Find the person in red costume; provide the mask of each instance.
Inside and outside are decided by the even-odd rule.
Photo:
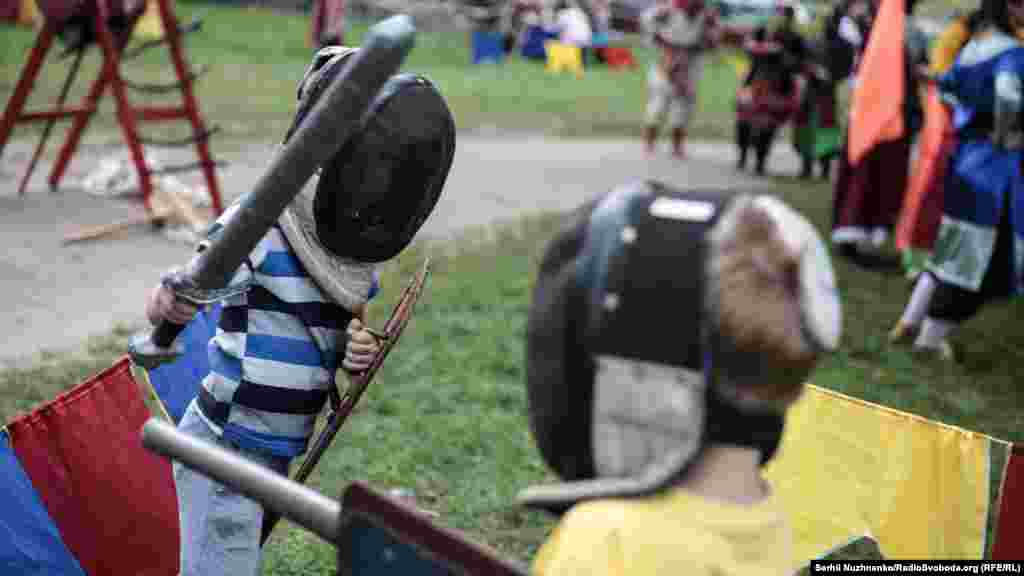
[[[703,0],[672,0],[672,3],[660,1],[642,15],[641,21],[644,31],[659,50],[659,56],[650,69],[648,76],[649,96],[646,110],[643,136],[647,154],[653,153],[660,125],[667,114],[671,134],[673,153],[678,158],[684,157],[685,138],[697,101],[697,91],[703,64],[701,55],[716,45],[719,34],[717,13],[705,6]]]
[[[768,26],[761,26],[744,43],[744,49],[751,61],[750,71],[737,95],[736,110],[736,142],[738,150],[737,169],[745,169],[749,149],[753,148],[756,155],[756,173],[763,174],[778,128],[790,120],[800,107],[802,80],[800,76],[806,55],[806,46],[794,27],[795,13],[792,7],[787,6],[782,9],[782,24],[777,30],[769,31]]]

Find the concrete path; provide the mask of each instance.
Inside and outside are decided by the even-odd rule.
[[[110,147],[84,147],[72,164],[60,190],[51,193],[44,182],[50,165],[42,161],[24,198],[15,193],[34,141],[9,143],[0,162],[0,239],[5,247],[0,257],[0,293],[7,304],[0,309],[0,326],[4,326],[0,366],[19,364],[43,349],[59,350],[77,347],[87,336],[108,332],[117,322],[141,326],[144,295],[166,269],[186,262],[193,248],[141,227],[114,238],[64,246],[61,241],[69,227],[108,223],[142,213],[140,203],[94,197],[84,192],[77,183],[104,157],[118,150]],[[655,179],[679,186],[765,188],[771,181],[757,180],[733,170],[734,152],[728,143],[691,142],[687,161],[674,161],[664,148],[654,159],[645,159],[638,142],[629,140],[567,141],[520,135],[460,135],[457,154],[445,193],[421,234],[431,237],[445,237],[466,227],[510,219],[529,212],[570,209],[594,195],[633,179]],[[231,163],[219,172],[224,195],[230,199],[251,188],[268,165],[270,146],[249,145],[223,157]],[[787,142],[779,141],[770,164],[775,173],[796,174],[799,162]]]

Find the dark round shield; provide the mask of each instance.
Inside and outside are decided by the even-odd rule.
[[[321,171],[314,202],[314,213],[318,240],[336,255],[364,262],[379,262],[392,258],[409,244],[437,203],[453,160],[455,147],[455,127],[452,115],[443,97],[430,81],[419,75],[403,74],[391,78],[385,85],[364,118],[363,126]]]

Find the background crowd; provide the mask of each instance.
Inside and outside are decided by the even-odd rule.
[[[747,32],[721,29],[713,10],[698,0],[677,0],[672,4],[654,6],[644,26],[662,52],[649,77],[650,98],[644,131],[646,147],[651,150],[657,126],[666,112],[677,156],[694,106],[694,85],[699,79],[700,53],[718,45],[740,46],[750,63],[736,96],[735,138],[738,170],[745,170],[752,150],[756,174],[764,174],[779,130],[791,124],[792,144],[802,159],[801,178],[812,178],[816,164],[822,178],[829,179],[835,163],[831,240],[840,254],[869,269],[902,269],[917,284],[904,314],[889,335],[893,343],[914,339],[915,347],[953,360],[957,355],[947,336],[988,301],[1010,297],[1021,292],[1024,246],[1020,168],[1020,2],[985,0],[975,11],[959,16],[931,43],[913,16],[916,1],[843,0],[835,5],[818,34],[804,35],[796,28],[794,7],[780,4],[778,17]],[[851,95],[847,122],[841,122],[840,91]]]

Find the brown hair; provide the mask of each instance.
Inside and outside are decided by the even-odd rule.
[[[741,196],[732,203],[710,234],[708,242],[707,277],[708,337],[712,355],[712,375],[716,382],[741,390],[754,391],[759,399],[785,403],[797,396],[818,359],[820,351],[804,329],[800,300],[799,272],[801,247],[787,241],[777,220],[750,196]]]

